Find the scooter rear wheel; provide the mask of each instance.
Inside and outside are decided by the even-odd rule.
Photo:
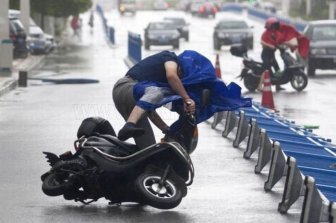
[[[261,79],[254,76],[251,75],[253,74],[247,74],[244,78],[244,85],[250,92],[254,92],[258,87],[260,80]]]
[[[84,160],[80,159],[72,159],[74,160],[62,161],[58,162],[53,166],[49,175],[45,176],[42,185],[42,190],[46,195],[51,196],[58,196],[72,191],[78,187],[78,178],[75,174],[84,170],[87,164]]]
[[[146,172],[138,176],[135,182],[135,187],[136,191],[139,195],[140,203],[148,204],[154,207],[161,209],[170,209],[175,207],[179,205],[182,199],[183,195],[181,187],[172,177],[168,176],[161,186],[160,183],[162,174],[157,173],[151,172]]]
[[[62,195],[67,192],[71,190],[73,187],[73,183],[74,182],[63,179],[56,174],[54,173],[52,173],[45,178],[42,185],[42,190],[46,195],[51,196],[57,196]]]

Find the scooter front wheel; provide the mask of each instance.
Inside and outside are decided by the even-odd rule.
[[[306,88],[306,87],[308,83],[308,79],[304,72],[300,70],[300,71],[295,72],[292,77],[291,81],[291,85],[295,90],[299,92]]]
[[[178,185],[171,177],[167,177],[164,182],[161,182],[161,174],[150,172],[146,172],[138,176],[135,183],[135,188],[140,200],[140,203],[148,204],[154,207],[161,209],[170,209],[175,207],[179,205],[181,201],[183,196],[182,189]]]

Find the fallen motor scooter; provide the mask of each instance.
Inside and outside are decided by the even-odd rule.
[[[67,152],[59,156],[48,152],[44,152],[51,167],[49,171],[41,176],[43,192],[49,196],[56,196],[63,195],[64,199],[78,201],[88,204],[103,197],[110,200],[110,204],[119,204],[123,202],[135,202],[149,205],[162,209],[170,209],[178,206],[182,199],[187,193],[187,186],[192,185],[194,174],[193,165],[189,155],[196,147],[197,141],[197,126],[193,115],[186,115],[181,118],[183,123],[180,131],[165,136],[164,141],[140,150],[136,145],[121,141],[115,135],[113,128],[107,120],[97,117],[88,118],[83,121],[77,132],[78,139],[74,144],[76,153]]]
[[[284,70],[278,75],[271,75],[271,81],[272,85],[281,85],[286,84],[290,82],[292,87],[297,91],[302,91],[306,87],[308,83],[308,79],[304,72],[304,65],[300,64],[284,49],[279,49],[281,57],[284,62]],[[256,90],[260,82],[260,79],[264,71],[263,64],[254,60],[247,55],[247,48],[242,45],[233,45],[230,49],[231,54],[238,57],[242,57],[244,66],[239,77],[244,80],[244,85],[248,90],[252,92]]]

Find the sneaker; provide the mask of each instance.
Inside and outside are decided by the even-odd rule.
[[[276,91],[286,90],[284,89],[286,88],[283,88],[279,85],[276,85]]]
[[[132,137],[138,137],[144,134],[145,132],[146,131],[142,128],[137,127],[136,124],[129,122],[127,122],[119,132],[118,134],[118,138],[123,141],[124,141]]]

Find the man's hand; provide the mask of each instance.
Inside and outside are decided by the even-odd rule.
[[[195,103],[192,99],[188,98],[189,99],[185,99],[184,102],[184,108],[185,112],[193,114],[195,113],[196,106],[195,108]]]

